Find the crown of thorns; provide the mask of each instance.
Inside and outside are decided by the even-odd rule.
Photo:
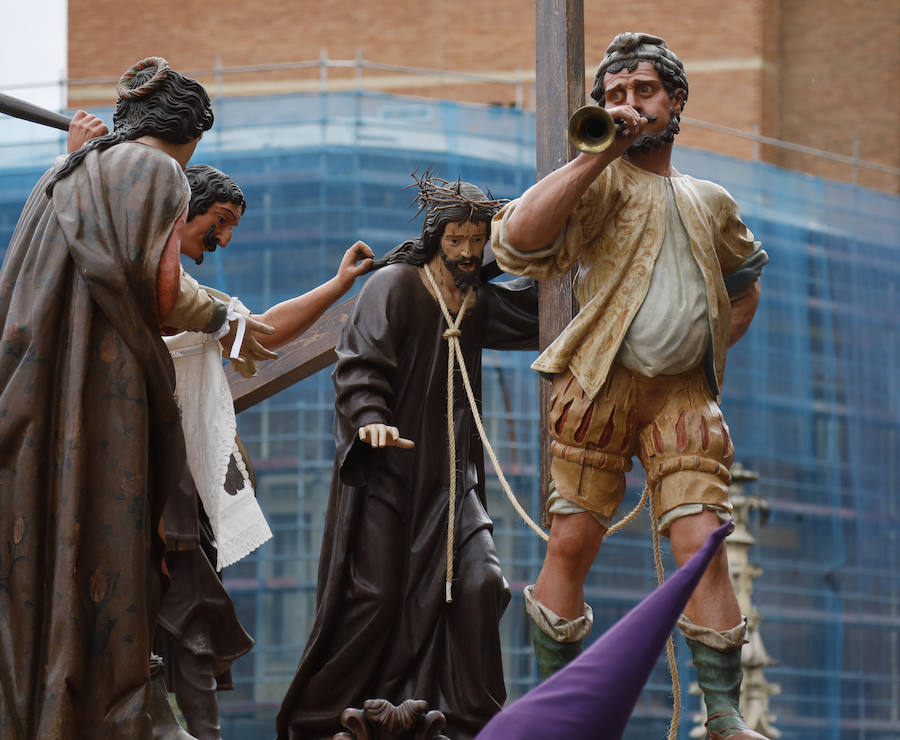
[[[117,85],[117,92],[120,97],[127,100],[133,100],[153,94],[162,84],[168,75],[169,67],[167,60],[161,57],[147,57],[134,65],[123,74]],[[130,88],[129,84],[139,71],[156,66],[156,71],[149,80],[135,88]]]
[[[465,183],[459,179],[455,183],[431,175],[427,169],[421,176],[415,170],[410,176],[416,181],[409,188],[419,188],[419,193],[409,206],[418,202],[418,208],[413,219],[425,209],[430,213],[454,209],[468,209],[468,221],[478,212],[485,213],[490,215],[503,205],[508,202],[508,199],[494,199],[489,190],[486,199],[474,199],[470,198],[462,192],[462,187]]]

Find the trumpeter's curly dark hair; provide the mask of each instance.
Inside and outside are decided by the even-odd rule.
[[[660,37],[645,33],[626,32],[617,35],[607,48],[605,56],[598,68],[590,96],[602,106],[605,106],[605,90],[604,79],[606,73],[616,74],[624,69],[633,72],[641,61],[649,62],[655,68],[668,95],[673,98],[677,89],[683,89],[682,110],[687,101],[689,88],[683,64],[679,58],[668,48],[665,41]]]
[[[46,194],[50,196],[56,183],[71,173],[91,151],[103,151],[116,144],[149,135],[157,137],[175,145],[185,144],[196,139],[212,127],[214,119],[211,102],[202,84],[170,68],[162,57],[148,57],[130,68],[120,80],[117,89],[119,96],[113,118],[114,131],[92,140],[70,155],[46,188]]]

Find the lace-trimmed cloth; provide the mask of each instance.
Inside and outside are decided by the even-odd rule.
[[[191,331],[165,338],[175,367],[177,395],[186,442],[188,466],[214,533],[218,552],[216,569],[220,570],[248,555],[273,536],[257,501],[248,466],[236,441],[236,422],[232,398],[222,362],[221,345],[206,334]]]

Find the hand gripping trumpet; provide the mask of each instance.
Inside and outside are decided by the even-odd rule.
[[[570,117],[567,127],[567,136],[573,147],[583,152],[594,154],[600,153],[607,149],[613,142],[617,134],[622,133],[627,126],[623,120],[614,120],[610,114],[605,108],[595,105],[587,105],[576,110]],[[653,120],[646,115],[640,114],[644,119]]]

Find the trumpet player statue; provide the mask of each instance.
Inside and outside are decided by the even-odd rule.
[[[759,302],[761,268],[769,260],[741,219],[736,203],[721,186],[678,173],[671,164],[672,147],[689,91],[682,63],[661,38],[645,33],[621,33],[611,42],[599,67],[591,95],[611,115],[620,131],[602,153],[584,153],[541,180],[496,215],[491,232],[493,251],[502,270],[543,280],[559,277],[578,265],[576,293],[581,309],[560,336],[539,357],[532,367],[553,380],[548,419],[552,447],[549,543],[537,583],[524,589],[537,657],[545,677],[575,657],[592,626],[592,610],[584,601],[584,581],[625,492],[625,475],[636,455],[646,470],[654,526],[668,538],[679,568],[731,512],[728,496],[733,447],[719,404],[727,351],[748,328]],[[746,727],[740,714],[741,650],[747,628],[729,579],[726,550],[721,546],[678,622],[691,650],[708,711],[707,728],[710,740],[757,740],[764,737]]]

